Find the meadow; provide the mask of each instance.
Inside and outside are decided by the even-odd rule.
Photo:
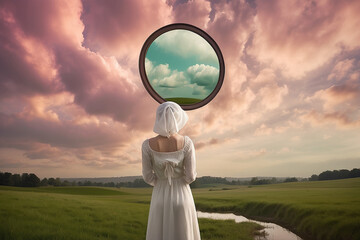
[[[145,239],[148,212],[152,188],[135,189],[127,188],[71,187],[49,187],[27,188],[0,186],[0,239]],[[205,188],[192,189],[197,210],[213,212],[230,212],[261,220],[269,220],[288,228],[302,237],[306,240],[317,239],[360,239],[360,178],[341,180],[287,183],[257,186],[226,186],[218,185]],[[258,225],[251,223],[237,223],[230,221],[199,219],[202,239],[251,239],[262,230]]]
[[[249,218],[273,222],[287,228],[298,235],[307,240],[315,239],[322,240],[332,239],[337,240],[342,240],[360,239],[360,178],[324,181],[283,183],[267,185],[247,186],[231,189],[227,186],[222,188],[198,189],[195,193],[196,206],[198,210],[213,212],[229,212],[244,216]]]
[[[24,239],[28,240],[37,239],[66,239],[83,240],[100,239],[111,239],[130,240],[145,239],[148,212],[152,188],[139,189],[123,188],[119,189],[113,188],[87,187],[49,187],[27,188],[0,186],[0,239]],[[259,225],[252,223],[237,223],[230,221],[199,219],[202,239],[215,240],[226,239],[251,240],[255,234],[260,234],[262,229]]]

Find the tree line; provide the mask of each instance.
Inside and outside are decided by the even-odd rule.
[[[346,169],[336,170],[331,171],[329,170],[323,172],[318,175],[314,174],[309,178],[309,181],[313,181],[332,180],[340,179],[353,178],[360,177],[360,169],[355,168],[350,171]]]
[[[290,177],[285,179],[278,179],[274,177],[272,178],[262,178],[254,177],[250,179],[252,180],[235,180],[229,181],[225,178],[219,177],[204,176],[198,178],[192,183],[189,185],[193,188],[206,187],[213,185],[211,184],[216,184],[237,185],[257,185],[272,184],[286,182],[295,182],[299,181],[298,179],[294,177]]]
[[[0,185],[12,186],[23,187],[29,187],[52,186],[56,186],[54,187],[63,186],[90,186],[113,187],[118,187],[116,188],[125,187],[136,188],[147,187],[151,187],[142,179],[137,179],[131,182],[124,182],[116,183],[112,182],[104,183],[100,182],[84,181],[85,182],[79,181],[74,181],[70,182],[66,180],[63,181],[59,178],[43,178],[42,180],[33,173],[14,174],[7,172],[0,172]]]
[[[35,187],[40,186],[41,181],[40,180],[36,175],[32,173],[28,174],[29,173],[17,174],[12,174],[8,172],[2,173],[1,171],[0,174],[0,185],[14,186],[25,187]]]
[[[63,181],[59,178],[44,178],[41,180],[33,173],[14,174],[7,172],[0,172],[0,185],[24,187],[54,186],[90,186],[111,187],[115,187],[119,188],[122,187],[137,188],[150,187],[142,178],[129,182],[121,182],[117,183],[111,182],[104,183],[100,182],[93,182],[88,180],[83,182],[81,181],[74,181],[70,182],[66,180]],[[267,179],[254,177],[250,180],[236,180],[228,181],[226,178],[220,177],[203,176],[198,178],[192,183],[189,185],[193,188],[206,187],[212,184],[239,185],[260,185],[287,182],[296,182],[300,180],[294,177],[290,177],[285,179],[269,178]],[[344,169],[331,171],[329,170],[323,172],[318,175],[314,174],[308,178],[302,179],[302,181],[313,181],[330,180],[360,177],[360,169],[355,168],[351,170]]]

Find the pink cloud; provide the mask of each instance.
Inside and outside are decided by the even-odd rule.
[[[288,89],[287,85],[281,86],[280,87],[276,80],[276,76],[273,70],[269,69],[263,69],[258,75],[250,84],[252,88],[258,88],[258,94],[260,98],[260,102],[262,106],[266,109],[271,110],[275,109],[280,106],[282,102],[284,97],[288,94]]]
[[[356,1],[275,1],[261,1],[257,2],[257,16],[255,20],[256,30],[252,44],[248,51],[259,61],[274,65],[279,68],[289,77],[300,78],[307,72],[318,68],[344,49],[356,49],[359,45],[360,31],[357,27],[360,22],[358,15],[360,8],[360,3]]]
[[[152,114],[152,108],[148,107],[149,98],[144,88],[140,88],[133,83],[132,76],[121,69],[121,67],[113,58],[104,58],[96,54],[86,50],[81,51],[61,49],[63,50],[57,54],[58,61],[63,64],[59,69],[59,74],[67,90],[74,94],[74,102],[83,107],[89,114],[110,116],[118,121],[126,123],[129,128],[145,129],[149,127],[149,123],[143,119]]]
[[[360,102],[360,86],[353,86],[348,84],[345,84],[341,85],[334,85],[329,88],[324,90],[320,90],[315,93],[313,97],[309,98],[310,100],[314,100],[318,99],[322,101],[323,101],[323,105],[325,110],[330,111],[336,109],[336,107],[339,107],[343,109],[346,107],[346,108],[354,106],[355,108]]]
[[[92,169],[114,170],[131,169],[135,173],[140,165],[140,146],[143,139],[151,136],[157,104],[147,93],[143,87],[138,71],[138,57],[143,43],[152,32],[164,25],[176,22],[183,22],[195,25],[207,31],[219,45],[224,56],[226,67],[224,84],[218,95],[205,107],[189,112],[190,121],[180,133],[190,136],[202,152],[208,147],[224,146],[242,131],[261,136],[286,130],[291,127],[279,128],[285,121],[295,123],[302,120],[317,126],[326,123],[344,126],[358,127],[359,83],[358,61],[353,59],[339,61],[330,72],[321,75],[330,80],[304,92],[298,100],[294,94],[299,86],[289,82],[289,78],[301,78],[307,73],[333,61],[333,57],[343,51],[349,52],[359,47],[359,2],[343,2],[318,1],[315,5],[305,1],[264,1],[251,4],[247,1],[162,1],[91,1],[74,1],[60,2],[31,0],[20,4],[15,1],[2,1],[0,11],[0,144],[1,163],[16,166],[44,166],[63,167],[71,162]],[[267,150],[248,151],[247,156],[264,156]],[[299,108],[300,113],[286,114],[295,106]],[[320,107],[310,106],[315,101]],[[311,100],[303,103],[306,98]]]
[[[211,138],[210,140],[206,141],[200,141],[195,143],[195,149],[198,150],[202,149],[206,147],[212,147],[222,145],[232,140],[229,138],[225,138],[221,139],[217,138]]]
[[[82,21],[79,17],[82,10],[82,5],[80,1],[60,2],[44,2],[40,0],[34,0],[21,3],[21,7],[17,2],[11,1],[3,1],[3,9],[2,13],[7,16],[8,22],[12,23],[20,29],[26,37],[30,37],[35,39],[41,43],[50,47],[56,47],[53,45],[58,44],[63,45],[67,44],[81,46],[81,42],[83,41],[83,37],[82,32],[84,28]]]
[[[126,139],[131,137],[130,133],[126,130],[127,128],[120,125],[115,129],[104,124],[85,124],[79,125],[75,124],[70,121],[55,122],[45,119],[33,118],[29,119],[19,115],[8,115],[0,114],[0,125],[1,139],[8,140],[10,142],[18,140],[26,141],[30,141],[49,144],[53,146],[61,146],[71,148],[94,146],[93,147],[102,145],[118,143]]]
[[[338,81],[344,78],[348,73],[354,66],[354,63],[355,59],[346,59],[342,61],[339,61],[334,67],[331,73],[328,77],[328,80],[330,80],[334,79]]]
[[[354,127],[358,126],[360,107],[360,92],[359,69],[352,67],[359,63],[354,59],[348,60],[350,59],[337,62],[327,79],[335,79],[337,84],[321,90],[316,91],[313,96],[306,98],[306,102],[313,103],[320,105],[320,109],[315,107],[312,112],[307,113],[306,119],[310,119],[311,122],[316,123],[322,118],[325,122],[335,122],[339,126]],[[342,68],[338,67],[342,65]]]
[[[43,147],[39,149],[32,151],[25,152],[24,154],[27,158],[32,159],[50,159],[56,157],[56,158],[60,155],[62,155],[61,150],[55,147],[47,146],[48,147]]]
[[[322,101],[323,109],[314,109],[302,115],[304,120],[309,122],[316,126],[330,124],[328,123],[333,123],[340,127],[350,128],[358,128],[360,121],[359,116],[360,94],[359,87],[355,89],[347,85],[340,86],[333,86],[325,90],[321,90],[316,93],[311,99],[312,102],[318,99]]]
[[[324,113],[318,112],[314,110],[313,110],[302,116],[303,120],[310,123],[315,126],[322,126],[330,124],[334,124],[339,127],[342,128],[358,128],[360,125],[360,120],[351,118],[347,114],[338,112]]]
[[[144,0],[127,2],[121,1],[111,0],[106,2],[90,1],[83,1],[83,10],[81,18],[85,26],[84,33],[85,39],[84,44],[92,50],[108,56],[115,56],[119,59],[121,63],[137,70],[137,63],[141,48],[147,37],[153,32],[159,28],[167,24],[172,23],[171,7],[164,1],[148,1]]]
[[[36,41],[34,38],[28,37],[20,27],[13,15],[13,13],[5,10],[0,10],[0,16],[1,20],[0,26],[2,33],[0,40],[1,44],[0,45],[1,52],[0,59],[0,80],[0,98],[9,98],[15,95],[24,95],[29,96],[36,94],[50,94],[58,92],[62,90],[62,84],[56,77],[56,69],[52,60],[53,56],[51,52],[40,42]]]
[[[101,55],[82,46],[84,26],[81,13],[83,7],[80,2],[62,3],[34,1],[25,8],[10,1],[4,3],[5,7],[0,11],[2,35],[1,42],[2,53],[0,57],[2,61],[0,79],[3,103],[11,102],[16,98],[16,104],[23,107],[13,111],[7,110],[0,115],[1,147],[13,148],[21,150],[25,159],[47,159],[54,162],[61,158],[64,162],[84,159],[87,164],[102,166],[99,162],[104,162],[104,166],[115,166],[119,161],[124,163],[127,161],[133,163],[135,158],[121,156],[117,154],[124,142],[131,142],[149,130],[152,124],[157,103],[148,96],[137,73],[120,65],[114,57]],[[138,50],[147,36],[146,30],[141,33],[134,24],[134,32],[140,32],[137,36],[131,34],[126,36],[129,43],[137,43],[132,46]],[[97,160],[77,154],[76,150],[85,148],[88,153],[94,148]],[[126,52],[125,57],[138,58],[138,51]],[[133,22],[144,29],[149,22],[137,21]],[[153,17],[153,12],[143,11],[149,16]],[[126,26],[128,19],[124,18],[122,24]],[[161,25],[162,21],[160,16],[159,21],[154,26]],[[119,16],[113,12],[112,18]],[[166,8],[167,4],[158,4]],[[113,165],[111,161],[118,162]]]
[[[42,3],[41,8],[35,1],[26,14],[21,10],[24,6],[18,7],[13,3],[8,3],[7,11],[3,11],[3,18],[8,19],[7,25],[3,27],[9,38],[4,46],[9,49],[20,49],[16,52],[12,51],[8,53],[17,63],[9,62],[10,67],[1,72],[6,75],[2,77],[3,90],[10,96],[16,93],[22,95],[28,92],[32,94],[51,94],[66,90],[74,94],[74,101],[81,106],[90,114],[110,116],[119,121],[127,123],[130,127],[143,128],[149,126],[146,121],[140,122],[141,116],[151,113],[146,111],[148,99],[144,89],[138,87],[140,81],[139,77],[128,71],[123,70],[114,58],[99,55],[81,47],[83,26],[80,17],[82,4],[75,3],[69,4],[59,3],[61,7],[49,2],[47,7]],[[49,69],[45,72],[37,66]],[[34,72],[26,72],[27,68]],[[58,10],[63,8],[70,11]]]
[[[188,23],[197,26],[201,28],[206,28],[208,23],[210,20],[210,15],[211,9],[210,2],[205,0],[194,1],[194,0],[184,2],[180,3],[173,6],[173,14],[174,20],[175,22]]]
[[[270,135],[278,133],[281,133],[287,130],[289,128],[284,126],[280,127],[277,127],[273,128],[269,127],[265,124],[261,124],[261,126],[256,129],[254,133],[255,136],[259,136]]]

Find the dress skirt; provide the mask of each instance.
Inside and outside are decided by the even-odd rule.
[[[170,186],[168,179],[159,179],[153,189],[149,213],[147,233],[146,234],[146,240],[200,240],[200,235],[196,211],[192,193],[189,184],[186,183],[183,177],[173,178],[172,177]]]

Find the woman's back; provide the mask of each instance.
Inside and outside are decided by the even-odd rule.
[[[168,138],[160,135],[156,137],[152,138],[149,139],[149,144],[151,148],[155,151],[160,152],[170,152],[177,151],[183,148],[185,144],[185,137],[179,134],[174,134]]]

